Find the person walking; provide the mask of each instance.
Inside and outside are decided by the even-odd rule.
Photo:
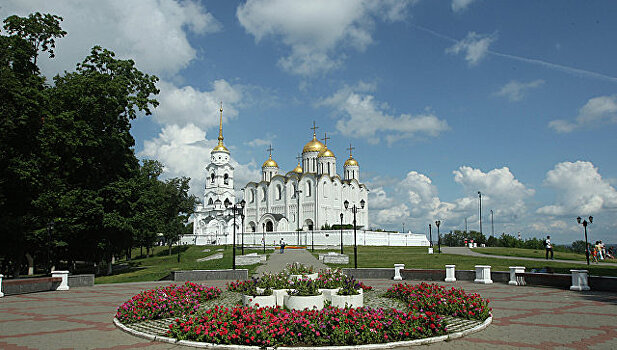
[[[285,243],[283,239],[284,238],[281,238],[280,243],[280,253],[282,254],[284,253]]]
[[[548,261],[549,257],[549,251],[550,253],[550,259],[553,260],[554,260],[553,253],[553,248],[550,240],[550,236],[547,236],[547,237],[544,243],[546,251],[546,258]]]

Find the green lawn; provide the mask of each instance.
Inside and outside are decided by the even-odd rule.
[[[152,254],[149,258],[141,257],[134,258],[130,261],[120,260],[114,266],[114,274],[107,276],[97,276],[95,280],[96,284],[152,281],[156,281],[164,279],[174,270],[218,269],[230,269],[232,266],[232,250],[231,246],[183,246],[181,247],[173,247],[171,256],[168,256],[168,247],[155,247]],[[216,249],[223,249],[223,258],[201,262],[195,260],[217,253]],[[247,266],[237,266],[236,269],[248,269],[250,276],[259,264]],[[245,248],[245,254],[255,252],[262,253],[262,250],[251,250]],[[179,248],[181,255],[181,262],[177,263],[177,254]],[[133,250],[133,256],[139,256],[139,249]],[[205,249],[210,249],[210,252],[201,252]],[[236,254],[242,254],[238,248]],[[272,252],[267,250],[268,255]]]
[[[475,265],[491,265],[493,271],[509,271],[509,266],[525,266],[527,271],[533,269],[550,268],[557,273],[569,273],[569,269],[579,269],[583,268],[589,270],[591,275],[617,276],[617,266],[604,266],[592,265],[588,267],[584,264],[562,263],[551,261],[536,261],[520,260],[515,258],[509,259],[499,259],[488,257],[480,257],[444,254],[436,254],[428,255],[426,247],[388,247],[358,246],[358,268],[365,268],[372,267],[393,268],[395,263],[404,263],[406,268],[433,269],[445,269],[445,264],[454,264],[458,270],[473,270]],[[345,247],[344,252],[350,256],[350,263],[346,265],[330,265],[331,267],[353,268],[354,264],[353,247]],[[320,254],[328,251],[315,251],[316,258]],[[329,251],[340,252],[336,248]]]
[[[473,251],[483,254],[492,255],[498,255],[518,257],[539,258],[545,258],[545,250],[517,248],[493,247],[486,247],[482,248],[474,248]],[[569,252],[560,252],[554,251],[554,259],[573,260],[577,260],[585,263],[586,259],[585,254],[581,254]]]

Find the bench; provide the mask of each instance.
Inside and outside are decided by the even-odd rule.
[[[2,281],[2,292],[6,295],[11,295],[31,293],[45,291],[54,291],[59,287],[62,281],[62,277],[40,277],[36,278],[12,279]]]

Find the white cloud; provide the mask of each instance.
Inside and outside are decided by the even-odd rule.
[[[187,176],[191,178],[191,192],[199,197],[203,196],[203,190],[205,178],[205,167],[210,157],[211,150],[217,143],[217,139],[206,139],[206,131],[193,124],[188,124],[184,126],[168,125],[163,128],[157,137],[145,141],[143,150],[137,156],[160,161],[164,166],[164,177],[170,177]],[[236,186],[248,183],[260,177],[260,171],[256,163],[240,164],[234,160],[232,154],[232,165],[234,169],[234,179]]]
[[[327,72],[338,67],[342,64],[344,57],[338,50],[349,48],[362,51],[373,42],[372,34],[376,17],[388,21],[398,21],[404,18],[408,7],[415,2],[414,0],[402,1],[358,1],[354,0],[342,1],[318,0],[300,2],[287,0],[249,0],[244,4],[240,5],[236,12],[238,20],[248,33],[254,36],[257,43],[268,36],[279,40],[291,49],[289,55],[280,59],[278,63],[285,70],[294,74],[308,76]]]
[[[404,114],[397,116],[387,114],[384,110],[388,108],[387,104],[377,102],[373,95],[357,92],[368,90],[367,84],[360,84],[357,88],[346,87],[336,92],[331,96],[320,101],[317,105],[326,106],[333,108],[346,119],[339,119],[336,125],[338,131],[343,135],[349,137],[365,138],[372,143],[379,143],[379,137],[376,133],[383,133],[390,144],[401,138],[411,138],[419,134],[431,136],[437,136],[449,128],[446,120],[441,120],[430,111],[418,115]]]
[[[477,190],[482,193],[483,206],[488,210],[493,209],[495,215],[499,216],[501,220],[508,222],[513,222],[521,218],[527,214],[526,200],[535,194],[535,190],[528,188],[514,177],[509,168],[505,167],[498,169],[493,169],[486,173],[479,169],[475,169],[467,166],[461,166],[459,169],[453,172],[455,182],[461,184],[466,192],[470,194],[466,203],[469,205],[474,202],[477,204]]]
[[[198,2],[190,1],[154,0],[132,1],[113,0],[105,1],[85,1],[77,0],[55,1],[36,0],[32,1],[18,1],[14,0],[2,5],[0,12],[3,18],[11,14],[18,14],[24,16],[35,11],[52,13],[62,16],[65,20],[60,24],[68,33],[65,37],[56,41],[56,58],[50,60],[44,54],[39,61],[43,73],[49,77],[66,70],[70,71],[90,53],[90,49],[95,45],[100,45],[115,52],[119,58],[130,58],[134,60],[138,68],[146,72],[166,76],[173,76],[190,63],[196,56],[196,52],[187,39],[187,30],[196,34],[205,34],[219,30],[220,26],[214,17]]]
[[[613,186],[599,174],[598,170],[591,162],[579,161],[574,162],[563,162],[558,164],[551,170],[547,172],[544,185],[555,190],[557,196],[555,204],[541,207],[536,211],[540,214],[559,216],[564,215],[580,216],[595,215],[604,211],[612,211],[617,210],[617,192]]]
[[[410,216],[409,208],[404,203],[398,205],[382,209],[369,211],[370,215],[371,215],[370,222],[373,223],[379,227],[379,225],[396,225],[397,227],[403,222]]]
[[[475,1],[476,0],[452,0],[451,7],[453,12],[460,12],[466,10],[466,9],[471,3]]]
[[[265,139],[257,138],[247,142],[245,142],[245,144],[253,148],[272,145],[273,141],[272,140],[276,137],[273,135],[269,136]]]
[[[489,52],[489,47],[497,38],[497,34],[486,35],[478,34],[474,32],[469,32],[465,38],[459,41],[451,47],[445,50],[447,53],[458,54],[462,52],[465,54],[465,60],[472,66],[478,64]]]
[[[514,80],[509,82],[505,85],[498,91],[493,94],[497,96],[508,97],[509,101],[514,102],[522,100],[525,95],[527,90],[539,87],[545,83],[544,80],[539,79],[526,83],[521,82]]]
[[[223,101],[223,118],[225,122],[238,116],[238,106],[241,102],[243,98],[243,87],[238,85],[230,85],[226,80],[217,80],[212,83],[212,90],[208,91],[200,91],[190,86],[179,88],[168,82],[163,81],[159,82],[158,86],[161,91],[158,97],[160,104],[158,108],[153,112],[153,117],[158,123],[165,124],[176,124],[181,125],[192,124],[204,128],[218,126],[220,114],[220,102]]]
[[[584,127],[587,128],[595,127],[607,123],[617,123],[617,95],[611,96],[601,96],[592,98],[582,107],[581,107],[577,116],[573,122],[565,120],[554,120],[549,123],[549,127],[560,133],[568,133],[578,128]]]

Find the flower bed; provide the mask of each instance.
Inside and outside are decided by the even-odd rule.
[[[483,321],[487,319],[490,315],[491,309],[488,305],[489,299],[483,299],[479,294],[475,293],[467,294],[461,289],[457,289],[453,288],[449,289],[438,285],[423,282],[417,285],[399,284],[393,286],[387,290],[386,297],[396,298],[408,304],[408,309],[420,312],[430,311],[443,315]]]
[[[144,291],[134,296],[119,307],[116,314],[116,318],[123,323],[127,323],[193,314],[199,307],[199,303],[217,297],[221,292],[218,288],[212,287],[207,287],[190,282],[185,284],[180,286],[172,285],[155,289]]]
[[[249,308],[245,307],[229,308],[214,307],[199,315],[183,319],[178,318],[170,327],[167,335],[182,340],[190,340],[211,343],[224,344],[265,346],[286,346],[309,345],[314,346],[366,344],[410,340],[446,334],[446,327],[440,316],[430,312],[414,314],[401,312],[393,309],[388,310],[367,308],[349,309],[341,309],[329,307],[322,310],[289,311],[277,308]]]

